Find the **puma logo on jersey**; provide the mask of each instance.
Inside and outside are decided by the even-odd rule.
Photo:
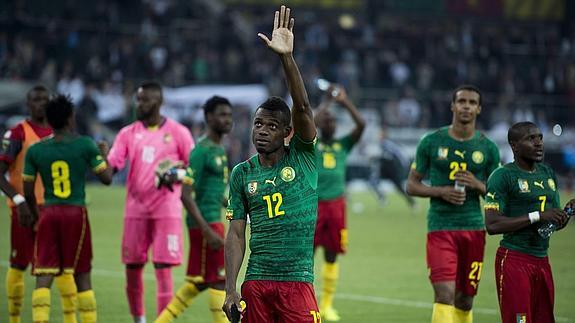
[[[534,181],[534,185],[540,187],[542,189],[544,189],[543,181],[537,182],[538,181]]]
[[[273,180],[266,179],[265,182],[265,184],[272,184],[275,188],[276,184],[275,183],[276,177],[274,177]]]
[[[489,192],[485,195],[490,198],[495,199],[495,197],[496,193],[489,193]]]
[[[454,153],[457,157],[458,156],[463,159],[465,158],[465,155],[466,151],[460,152],[462,151],[456,150],[455,149]]]

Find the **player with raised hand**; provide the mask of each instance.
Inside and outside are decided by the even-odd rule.
[[[334,89],[330,87],[326,92],[326,97],[316,112],[315,120],[320,132],[317,160],[318,168],[318,217],[314,242],[314,247],[322,246],[324,250],[324,257],[325,263],[322,270],[323,289],[320,306],[323,319],[327,321],[340,321],[339,315],[333,307],[333,300],[339,276],[339,267],[336,261],[338,255],[346,252],[348,240],[346,223],[345,182],[346,159],[353,146],[359,141],[365,128],[365,122],[356,107],[348,97],[344,88],[340,87]],[[335,138],[336,126],[336,119],[329,109],[334,100],[343,106],[350,114],[354,122],[355,126],[351,132],[343,137]]]
[[[170,302],[157,319],[156,323],[172,322],[188,307],[199,293],[207,289],[209,296],[209,306],[214,323],[221,323],[228,322],[222,308],[225,296],[224,287],[225,278],[224,265],[224,252],[223,247],[224,227],[221,217],[225,190],[228,183],[228,166],[227,157],[222,142],[223,136],[231,131],[232,125],[232,110],[230,102],[226,98],[214,96],[205,103],[203,108],[206,125],[206,133],[198,141],[189,158],[189,166],[186,176],[183,181],[182,194],[182,202],[188,213],[187,220],[190,245],[186,282],[177,292]],[[167,182],[177,181],[177,179],[171,179]]]
[[[293,56],[293,33],[294,19],[290,17],[290,9],[282,5],[280,10],[275,12],[273,33],[271,40],[263,34],[258,34],[268,47],[279,56],[293,102],[292,112],[281,98],[271,97],[259,106],[255,113],[252,128],[252,141],[257,151],[256,155],[238,165],[233,169],[230,180],[230,200],[226,215],[231,222],[225,244],[226,288],[226,299],[223,309],[231,320],[233,306],[241,309],[240,298],[246,302],[242,322],[321,322],[313,288],[313,242],[317,213],[317,202],[316,131],[309,101],[299,70]],[[245,253],[245,232],[248,213],[250,220],[250,253],[247,272],[240,297],[236,289],[237,278]],[[284,139],[288,137],[292,129],[289,121],[293,123],[294,135],[288,147],[284,147]]]
[[[182,220],[181,185],[176,183],[172,188],[163,181],[158,181],[158,177],[163,178],[165,172],[178,165],[185,166],[194,143],[191,134],[187,128],[173,120],[161,115],[160,110],[163,100],[162,87],[156,82],[147,82],[138,87],[136,95],[137,105],[136,110],[138,120],[120,130],[108,155],[108,163],[115,171],[122,168],[129,163],[122,249],[122,261],[126,267],[126,291],[131,313],[135,322],[145,322],[143,274],[144,265],[148,260],[148,251],[151,247],[157,286],[156,298],[157,302],[157,316],[165,308],[172,298],[173,290],[171,267],[181,263],[182,253]],[[185,175],[185,169],[175,174]]]
[[[416,156],[408,177],[407,191],[411,196],[429,197],[431,201],[428,213],[427,260],[429,275],[434,291],[434,302],[431,323],[471,323],[473,319],[472,310],[474,296],[476,295],[482,271],[485,241],[485,229],[479,198],[486,193],[485,183],[488,177],[499,165],[500,160],[498,147],[476,128],[476,120],[481,111],[481,95],[478,89],[472,86],[466,85],[458,87],[452,94],[451,109],[453,116],[451,125],[443,127],[423,137],[417,147]],[[429,174],[430,186],[421,182],[426,174]]]
[[[513,125],[508,132],[508,141],[513,151],[514,161],[495,170],[487,182],[486,202],[484,206],[486,227],[489,234],[504,234],[497,251],[495,262],[496,283],[502,323],[526,322],[549,323],[555,322],[553,311],[554,303],[554,286],[551,268],[548,258],[549,237],[539,233],[538,229],[544,224],[553,223],[561,230],[568,222],[568,215],[561,207],[559,189],[554,171],[542,162],[544,155],[543,135],[536,125],[531,122],[520,122]],[[575,199],[571,199],[563,208],[568,211],[575,207]]]
[[[89,168],[105,184],[110,184],[112,180],[112,172],[105,162],[105,153],[100,151],[94,142],[89,137],[74,135],[74,107],[69,97],[58,95],[50,100],[46,107],[46,118],[54,132],[54,136],[43,140],[31,146],[26,155],[23,176],[23,188],[28,208],[19,213],[21,224],[30,227],[37,223],[37,227],[33,273],[37,276],[35,289],[32,298],[34,322],[48,322],[50,317],[50,288],[54,277],[58,276],[68,287],[67,292],[75,299],[77,294],[80,316],[83,323],[92,323],[97,321],[96,302],[90,279],[92,252],[91,234],[85,203],[85,175]],[[39,174],[45,187],[44,196],[45,206],[39,210],[35,194],[36,174]],[[63,306],[66,315],[72,316],[75,322],[76,305],[74,301],[68,306]]]

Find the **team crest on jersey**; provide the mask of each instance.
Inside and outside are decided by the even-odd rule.
[[[257,182],[251,182],[249,183],[248,184],[248,193],[251,195],[255,194],[257,190]]]
[[[169,134],[165,134],[163,139],[164,143],[168,143],[172,141],[172,136]]]
[[[521,193],[525,193],[530,192],[528,181],[523,179],[518,179],[518,184],[520,192]]]
[[[556,191],[556,185],[554,180],[550,178],[548,180],[548,186],[554,191]]]
[[[222,162],[222,158],[220,156],[216,156],[218,157],[215,157],[215,159],[217,166],[221,166]]]
[[[438,159],[447,159],[449,150],[449,148],[443,147],[439,147],[438,150]]]
[[[332,147],[336,152],[340,151],[342,147],[341,148],[341,144],[336,142],[336,143],[333,144]]]
[[[472,154],[472,161],[477,164],[481,164],[484,160],[484,154],[480,151],[474,151]]]
[[[291,167],[287,166],[289,167],[284,167],[281,171],[280,176],[283,181],[287,182],[291,182],[295,177],[295,170]]]
[[[516,323],[527,323],[527,317],[525,313],[517,313],[516,318]]]

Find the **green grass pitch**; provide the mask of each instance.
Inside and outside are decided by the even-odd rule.
[[[390,195],[388,204],[381,206],[371,193],[351,193],[348,199],[349,252],[340,259],[341,274],[335,304],[344,322],[430,322],[432,291],[428,281],[425,260],[425,239],[426,231],[425,214],[428,204],[426,200],[418,200],[418,209],[413,215],[399,196]],[[93,282],[98,304],[99,322],[131,322],[124,290],[125,282],[120,256],[120,248],[124,199],[124,187],[88,186],[89,208],[94,243]],[[572,303],[575,292],[575,224],[571,223],[567,228],[552,237],[550,255],[556,286],[556,302],[555,311],[559,322],[575,322],[575,308]],[[475,323],[486,323],[499,322],[494,273],[494,255],[500,236],[488,236],[481,283],[474,307]],[[0,208],[0,271],[0,322],[7,322],[7,313],[4,278],[6,273],[9,247],[9,220],[7,207],[4,202]],[[201,295],[177,322],[211,322],[211,316],[207,307],[207,295]],[[153,322],[155,314],[155,286],[152,268],[148,264],[145,276],[145,296],[148,322]],[[26,279],[26,296],[24,308],[23,322],[31,322],[31,291],[34,284],[32,276]],[[62,322],[58,295],[53,287],[52,310],[52,322]],[[185,266],[179,266],[174,271],[175,290],[183,281]],[[316,273],[320,270],[322,251],[316,256]],[[316,290],[320,291],[321,281],[316,279]]]

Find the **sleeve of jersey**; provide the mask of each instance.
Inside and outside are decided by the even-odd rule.
[[[23,133],[20,125],[10,130],[6,131],[2,139],[2,142],[0,146],[0,160],[4,161],[9,164],[13,162],[20,151],[21,151],[22,147]]]
[[[98,148],[92,139],[86,138],[86,145],[88,153],[88,163],[93,172],[97,174],[103,172],[108,166],[106,162],[103,158]]]
[[[554,172],[550,167],[549,169],[551,174],[550,175],[555,184],[555,188],[554,189],[555,195],[554,195],[552,207],[555,208],[563,208],[562,204],[561,206],[560,197],[559,188],[557,185],[557,180],[556,176]]]
[[[110,166],[114,168],[119,170],[124,168],[126,159],[128,154],[129,138],[130,134],[128,132],[127,128],[123,128],[118,134],[111,148],[107,157],[108,162]]]
[[[242,172],[240,168],[242,165],[237,165],[232,171],[230,179],[230,188],[228,206],[226,210],[226,219],[231,221],[232,220],[246,220],[247,208],[247,202],[244,195],[243,186]]]
[[[499,149],[496,145],[496,144],[490,141],[489,154],[488,164],[486,168],[486,177],[488,178],[491,173],[500,166],[500,156]]]
[[[414,162],[412,163],[411,168],[420,174],[426,174],[428,170],[430,162],[429,145],[429,136],[425,136],[420,142],[417,147],[415,158]]]
[[[492,173],[487,182],[487,193],[485,197],[485,201],[484,208],[485,211],[489,210],[496,211],[503,213],[505,209],[506,205],[506,201],[508,196],[508,184],[506,179],[507,177],[504,168],[498,168]]]
[[[294,150],[295,150],[298,162],[304,173],[308,181],[312,188],[316,189],[318,180],[316,146],[317,138],[310,142],[306,142],[302,140],[296,133],[291,140],[290,144]]]
[[[351,151],[354,146],[357,142],[354,139],[352,135],[353,134],[349,134],[347,135],[341,139],[341,144],[342,146],[345,150],[347,152]]]
[[[35,152],[34,145],[32,145],[28,150],[25,157],[24,168],[22,176],[24,182],[25,181],[31,182],[35,181],[36,176],[37,172],[37,168],[35,163],[34,160]]]
[[[180,137],[178,150],[180,154],[180,159],[185,163],[190,155],[195,146],[195,143],[193,138],[189,130],[183,126],[181,126],[182,130],[180,132]]]
[[[186,176],[183,183],[191,185],[195,183],[199,183],[201,180],[205,163],[205,158],[206,158],[204,150],[200,145],[196,145],[190,154],[189,161]]]

